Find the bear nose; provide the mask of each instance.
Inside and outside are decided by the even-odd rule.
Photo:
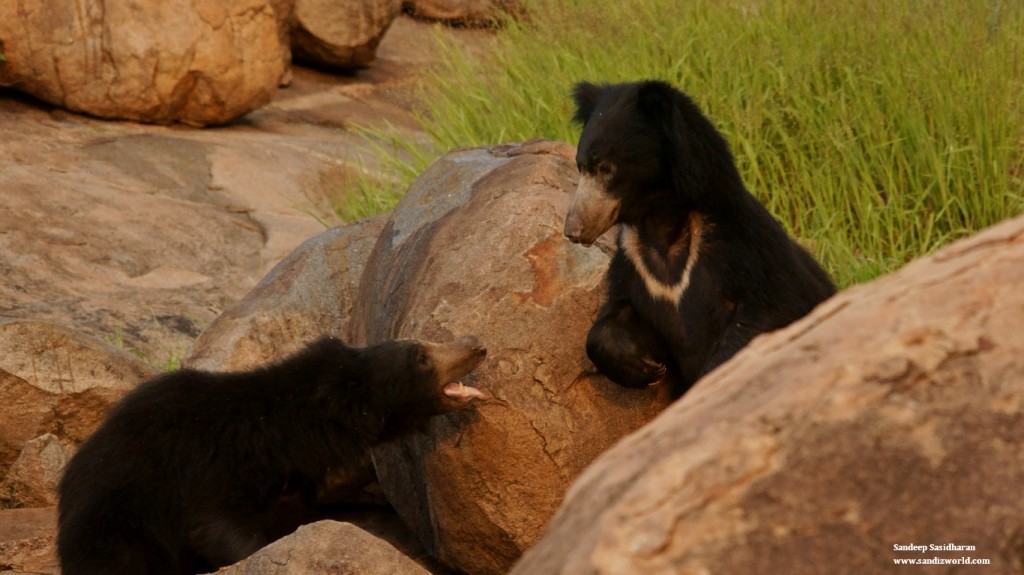
[[[475,336],[470,335],[468,336],[463,336],[456,340],[456,344],[470,349],[476,353],[486,353],[486,347],[480,339]]]
[[[566,218],[563,232],[566,238],[567,238],[574,243],[580,243],[582,232],[582,222],[578,215],[574,212],[568,214]]]

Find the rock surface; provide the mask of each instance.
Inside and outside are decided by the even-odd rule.
[[[401,17],[381,44],[376,67],[353,77],[336,77],[296,67],[291,87],[277,91],[273,102],[229,126],[203,130],[101,121],[56,110],[0,89],[0,230],[0,315],[64,325],[132,350],[160,368],[175,364],[188,350],[198,334],[226,308],[239,300],[299,244],[338,222],[331,203],[342,202],[356,173],[385,174],[370,155],[366,140],[349,130],[350,125],[390,126],[405,139],[423,137],[409,111],[415,104],[410,92],[420,71],[440,57],[435,42],[436,34],[467,50],[491,37],[480,31],[454,30]]]
[[[365,263],[388,216],[378,216],[350,225],[333,228],[310,239],[283,260],[242,300],[225,311],[197,340],[185,365],[201,369],[231,371],[249,369],[282,359],[322,335],[332,334],[347,340],[350,316]]]
[[[790,328],[759,338],[727,364],[704,379],[660,417],[607,452],[574,485],[544,538],[511,571],[520,575],[546,574],[821,573],[854,574],[892,572],[896,558],[972,558],[992,561],[983,567],[948,566],[948,572],[1024,573],[1024,490],[1024,331],[1024,218],[1006,222],[869,284],[848,289]],[[899,552],[894,544],[973,545],[974,551]]]
[[[267,0],[274,14],[278,41],[281,53],[283,73],[279,81],[280,86],[290,85],[292,76],[291,67],[292,63],[291,36],[292,19],[294,11],[295,0]]]
[[[487,26],[494,25],[503,17],[510,15],[522,15],[524,11],[522,4],[519,0],[405,0],[404,9],[415,17],[471,26]]]
[[[430,572],[387,542],[349,523],[332,521],[320,521],[299,528],[296,532],[269,545],[241,562],[218,571],[218,575],[321,575],[327,573],[334,575],[430,575]]]
[[[64,467],[75,449],[75,445],[70,440],[63,440],[50,432],[25,443],[6,475],[0,482],[0,498],[7,497],[18,505],[24,507],[44,507],[57,505],[57,487]]]
[[[57,575],[59,571],[55,551],[56,509],[52,507],[46,508],[33,508],[0,510],[0,574]]]
[[[177,121],[197,126],[227,122],[269,102],[285,69],[274,13],[266,0],[143,0],[106,3],[99,0],[0,0],[0,36],[7,62],[0,63],[0,86],[11,86],[63,108],[102,117],[160,123]]]
[[[577,177],[571,146],[550,142],[452,151],[419,176],[391,215],[368,262],[353,317],[353,336],[369,342],[407,337],[446,341],[463,334],[477,334],[490,349],[486,362],[474,372],[474,384],[495,397],[472,411],[433,418],[428,433],[373,451],[378,478],[389,501],[434,555],[457,569],[477,575],[503,572],[539,537],[571,481],[601,451],[663,410],[669,399],[657,390],[625,390],[596,375],[584,352],[584,338],[603,295],[602,283],[608,260],[606,251],[575,246],[564,239],[560,230]]]
[[[152,369],[135,357],[97,340],[57,326],[10,319],[0,319],[0,409],[0,478],[5,478],[27,442],[48,433],[61,443],[76,445],[85,439],[103,419],[109,407],[137,384],[152,375]],[[13,480],[4,482],[0,500],[7,504],[22,505],[39,502],[38,492],[23,501],[14,489],[23,484],[40,485],[24,473],[30,460],[24,460],[20,475]],[[46,483],[45,474],[37,479]],[[42,471],[53,466],[38,467]],[[52,449],[44,458],[53,454]]]
[[[401,11],[402,0],[295,0],[292,22],[292,46],[293,56],[296,61],[326,67],[346,69],[368,68],[375,61],[377,48],[382,38]]]

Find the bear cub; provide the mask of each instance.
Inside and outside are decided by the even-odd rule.
[[[349,347],[337,338],[325,337],[279,363],[247,372],[215,373],[186,369],[148,380],[126,396],[68,463],[59,487],[58,554],[63,575],[180,575],[210,572],[244,558],[313,517],[316,495],[330,474],[359,461],[369,446],[420,428],[432,416],[464,408],[486,394],[456,381],[480,365],[487,351],[477,338],[469,336],[444,345],[410,340],[391,341],[363,348]]]
[[[792,240],[768,211],[746,189],[724,138],[688,96],[659,80],[612,85],[577,84],[574,91],[576,110],[574,120],[583,125],[576,158],[581,178],[565,221],[564,235],[571,241],[587,245],[618,223],[617,247],[607,272],[607,297],[588,335],[587,354],[599,370],[618,384],[636,388],[671,380],[675,396],[681,395],[698,379],[734,355],[757,335],[779,329],[804,316],[836,291],[832,281],[810,254]]]

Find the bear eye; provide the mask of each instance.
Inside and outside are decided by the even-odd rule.
[[[430,359],[427,353],[423,351],[419,351],[417,355],[416,362],[419,367],[429,367]]]
[[[607,161],[599,161],[596,166],[596,173],[600,176],[610,176],[614,173],[615,169],[614,165]]]

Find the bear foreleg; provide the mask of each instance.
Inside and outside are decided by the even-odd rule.
[[[663,342],[650,325],[643,321],[629,303],[609,304],[602,307],[588,334],[586,349],[588,356],[601,373],[616,383],[625,387],[640,388],[657,384],[663,381],[667,373],[667,355]]]

